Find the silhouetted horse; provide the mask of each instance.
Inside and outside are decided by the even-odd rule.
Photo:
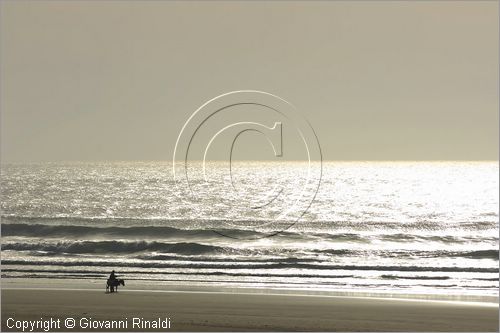
[[[120,285],[125,286],[125,281],[122,279],[118,279],[112,280],[108,279],[107,281],[106,288],[106,292],[111,291],[109,292],[114,292],[116,288],[116,292],[118,292],[118,286]]]

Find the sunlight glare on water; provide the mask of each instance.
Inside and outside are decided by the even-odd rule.
[[[300,189],[304,181],[304,163],[237,162],[234,166],[233,181],[238,193],[236,197],[226,165],[217,163],[209,164],[208,175],[217,181],[208,186],[203,185],[202,175],[193,178],[193,185],[201,199],[197,203],[182,199],[170,172],[171,164],[158,162],[131,163],[81,163],[2,165],[2,277],[30,276],[90,279],[104,277],[110,269],[119,269],[127,278],[191,284],[224,284],[232,286],[264,286],[276,288],[299,288],[329,290],[361,290],[415,293],[435,293],[461,295],[498,295],[498,241],[499,187],[498,162],[324,162],[322,182],[315,200],[305,215],[298,221],[282,219],[281,210],[295,207],[290,203],[300,197]],[[252,209],[277,193],[288,194],[286,199],[277,198],[265,209]],[[212,230],[221,228],[230,236],[254,240],[237,240],[216,234]],[[261,238],[281,227],[282,232],[273,237]]]

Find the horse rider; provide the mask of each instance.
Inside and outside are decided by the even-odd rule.
[[[114,281],[118,278],[117,277],[115,273],[115,270],[112,270],[112,271],[109,278],[110,281]]]
[[[113,286],[114,284],[115,281],[116,283],[117,277],[116,273],[115,275],[115,270],[112,270],[111,274],[110,275],[108,280],[110,285]],[[113,288],[112,286],[112,291],[113,289]]]

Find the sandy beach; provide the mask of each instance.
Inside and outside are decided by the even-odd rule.
[[[65,282],[64,288],[54,288],[54,284],[41,289],[38,284],[33,288],[14,288],[17,283],[2,285],[2,331],[22,331],[14,325],[22,325],[21,321],[32,320],[52,321],[49,331],[170,331],[398,331],[498,331],[498,306],[493,303],[440,301],[333,296],[287,294],[276,292],[265,294],[250,293],[244,290],[228,292],[215,289],[205,291],[141,290],[126,288],[117,293],[107,294],[102,290],[92,288],[92,284],[86,284],[82,289],[78,284]],[[75,318],[73,330],[64,325],[67,318]],[[43,331],[43,325],[34,331]],[[38,325],[34,322],[24,325]],[[116,325],[107,329],[106,325]],[[155,325],[164,325],[155,329]]]

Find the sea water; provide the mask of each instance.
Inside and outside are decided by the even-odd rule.
[[[320,186],[310,207],[300,218],[287,221],[278,209],[256,209],[243,201],[262,202],[279,187],[297,188],[295,173],[303,171],[304,164],[290,162],[277,165],[263,162],[242,162],[233,168],[233,181],[243,194],[229,210],[227,202],[234,191],[195,189],[201,200],[187,200],[172,175],[172,164],[164,162],[66,163],[6,164],[1,166],[2,210],[2,277],[60,278],[67,279],[105,279],[113,269],[129,281],[142,280],[188,285],[344,291],[498,296],[499,196],[498,162],[324,162]],[[210,170],[227,176],[225,163],[213,163]],[[204,179],[191,179],[193,184],[202,184]]]

